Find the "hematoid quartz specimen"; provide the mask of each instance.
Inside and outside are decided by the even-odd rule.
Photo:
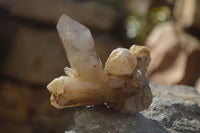
[[[122,48],[114,49],[108,58],[104,68],[97,54],[94,46],[94,42],[91,34],[88,28],[65,15],[62,15],[58,22],[57,27],[58,32],[61,39],[69,61],[71,68],[66,67],[64,70],[67,76],[62,76],[53,80],[47,87],[52,94],[50,100],[52,105],[57,108],[63,108],[83,106],[92,105],[100,105],[106,103],[111,107],[122,112],[123,113],[130,114],[141,111],[147,108],[151,104],[152,100],[152,94],[150,90],[149,83],[145,75],[147,67],[150,62],[150,54],[146,47],[142,46],[132,45],[130,49]]]

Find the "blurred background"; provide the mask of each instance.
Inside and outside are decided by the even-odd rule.
[[[52,107],[49,102],[50,94],[46,88],[47,84],[57,77],[64,75],[64,67],[69,66],[67,59],[56,29],[56,24],[59,18],[62,14],[66,14],[76,20],[90,28],[95,42],[97,51],[104,65],[110,53],[114,48],[123,47],[129,48],[132,44],[145,45],[151,50],[152,61],[149,67],[148,74],[150,81],[168,85],[177,84],[181,84],[193,86],[200,92],[200,44],[199,40],[200,36],[200,1],[196,0],[0,0],[0,95],[0,132],[30,133],[59,132],[64,132],[70,119],[73,114],[73,109],[68,109],[58,110]]]

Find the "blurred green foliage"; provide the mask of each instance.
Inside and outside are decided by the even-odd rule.
[[[132,44],[132,42],[136,43],[137,44],[144,44],[145,41],[150,32],[153,28],[155,26],[160,23],[174,19],[172,17],[172,9],[174,2],[174,0],[151,0],[150,7],[150,8],[147,13],[142,13],[133,9],[130,8],[129,5],[125,4],[125,1],[126,1],[130,2],[131,0],[87,0],[90,2],[98,4],[102,4],[111,6],[120,13],[125,14],[126,18],[123,20],[125,21],[124,23],[123,21],[126,32],[126,34],[125,35],[121,37],[123,41],[123,42]]]
[[[150,10],[147,14],[141,14],[133,12],[131,12],[128,16],[126,20],[126,25],[127,37],[130,39],[135,40],[133,41],[140,44],[144,43],[144,42],[152,29],[153,29],[154,26],[160,23],[167,21],[172,20],[171,11],[172,10],[168,7],[166,6],[163,6],[159,7],[155,7],[151,9]]]

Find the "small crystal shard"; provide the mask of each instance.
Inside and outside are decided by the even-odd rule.
[[[62,76],[53,80],[47,87],[52,94],[50,100],[52,105],[57,108],[62,108],[83,106],[107,104],[110,107],[120,111],[123,113],[130,114],[141,111],[147,108],[151,104],[152,100],[152,96],[147,78],[145,76],[148,66],[150,62],[150,55],[148,50],[146,47],[134,45],[129,49],[124,48],[120,48],[113,50],[106,63],[104,70],[100,59],[97,54],[94,46],[94,42],[91,34],[88,28],[79,23],[65,15],[62,15],[57,25],[57,28],[69,61],[71,68],[66,67],[65,72],[67,76]]]

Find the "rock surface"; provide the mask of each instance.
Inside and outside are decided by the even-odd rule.
[[[101,132],[108,133],[134,133],[151,132],[158,133],[162,132],[163,133],[167,133],[167,131],[163,128],[155,121],[146,118],[142,115],[138,113],[137,113],[133,115],[123,115],[119,113],[112,111],[114,110],[103,108],[96,108],[91,109],[85,109],[76,112],[74,117],[74,121],[76,124],[72,127],[68,127],[69,129],[73,128],[71,129],[76,133],[103,133]],[[73,131],[67,131],[67,133],[71,133]]]
[[[181,133],[200,132],[200,96],[194,88],[185,86],[164,86],[152,83],[150,85],[152,89],[151,89],[154,96],[153,102],[148,110],[132,115],[123,115],[118,112],[114,111],[110,109],[106,109],[105,107],[100,107],[85,109],[78,109],[73,117],[66,130],[66,133],[91,133],[89,132],[98,133],[104,132],[109,133],[153,133],[166,133],[170,132]]]
[[[195,88],[184,86],[163,86],[156,84],[151,84],[152,92],[155,96],[149,110],[144,111],[141,113],[149,119],[156,120],[159,124],[170,132],[188,133],[195,132],[193,133],[200,132],[200,95],[196,92]]]

